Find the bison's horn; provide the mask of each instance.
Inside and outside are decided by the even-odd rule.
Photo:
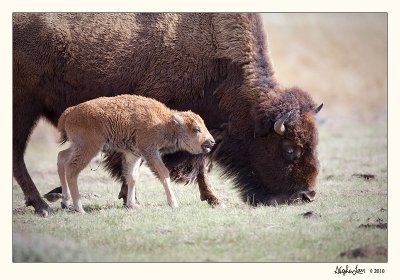
[[[316,108],[313,110],[314,115],[318,113],[322,108],[323,107],[323,103],[320,104],[322,105],[320,105]]]
[[[285,114],[275,122],[274,127],[275,132],[280,135],[283,135],[285,131],[285,127],[284,123],[290,115],[290,112],[288,112]]]

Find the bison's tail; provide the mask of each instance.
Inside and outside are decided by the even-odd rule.
[[[67,134],[65,128],[65,123],[66,119],[69,114],[74,108],[75,107],[68,107],[59,118],[57,128],[61,134],[61,136],[58,142],[62,145],[63,144],[67,142],[68,140]]]

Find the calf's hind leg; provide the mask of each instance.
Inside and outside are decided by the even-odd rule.
[[[62,189],[62,198],[61,207],[63,208],[67,208],[70,204],[70,197],[71,197],[67,183],[66,178],[65,169],[65,165],[67,161],[69,158],[71,152],[71,148],[67,149],[59,152],[58,156],[57,167]]]
[[[77,183],[77,179],[79,174],[88,164],[93,157],[97,154],[100,149],[101,145],[96,145],[92,142],[88,141],[88,142],[78,144],[74,143],[73,144],[70,149],[71,149],[70,156],[65,165],[65,175],[70,192],[75,210],[81,213],[85,213],[80,200],[80,196],[78,187]]]

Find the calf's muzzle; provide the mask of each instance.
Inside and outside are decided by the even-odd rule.
[[[215,144],[215,140],[212,138],[209,139],[205,141],[204,142],[201,146],[203,150],[204,153],[207,153],[211,151],[211,149]]]

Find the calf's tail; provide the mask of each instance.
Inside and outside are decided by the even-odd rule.
[[[57,129],[58,129],[61,134],[59,141],[58,141],[61,145],[67,142],[68,140],[67,134],[65,128],[65,122],[70,112],[72,112],[75,107],[76,106],[74,106],[66,109],[60,117],[58,121]]]

